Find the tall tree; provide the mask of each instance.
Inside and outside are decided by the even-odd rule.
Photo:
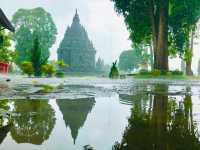
[[[193,52],[194,36],[195,38],[196,25],[200,18],[200,1],[198,0],[181,0],[183,1],[178,0],[174,0],[170,8],[171,15],[170,16],[170,24],[173,34],[172,33],[173,39],[174,44],[175,42],[175,47],[174,45],[173,49],[177,49],[177,51],[180,55],[182,59],[186,62],[186,74],[189,75],[193,75],[192,68],[191,70]]]
[[[49,50],[52,46],[54,43],[56,39],[57,30],[52,18],[51,15],[42,8],[37,8],[33,9],[19,9],[14,15],[12,21],[15,26],[16,30],[14,37],[16,44],[16,48],[18,55],[19,56],[17,60],[18,62],[19,63],[23,61],[30,61],[31,57],[30,52],[33,46],[34,40],[34,33],[37,32],[39,37],[40,37],[40,40],[39,40],[42,51],[42,55],[45,59],[49,54]]]
[[[50,56],[43,57],[42,55],[42,51],[41,46],[40,44],[38,35],[36,34],[35,36],[33,48],[31,50],[31,60],[34,70],[34,75],[37,76],[41,76],[42,72],[41,74],[41,69],[42,65],[46,64],[48,60],[48,57]]]
[[[115,3],[115,7],[118,13],[123,14],[124,18],[125,16],[125,21],[130,32],[130,37],[134,43],[151,43],[151,39],[153,41],[154,57],[154,69],[167,70],[168,70],[168,21],[169,15],[168,11],[169,5],[169,0],[136,0],[111,0]]]
[[[191,49],[190,42],[194,40],[190,40],[190,36],[193,30],[193,27],[199,19],[199,15],[200,1],[198,0],[141,0],[112,0],[118,13],[123,14],[125,21],[130,32],[130,37],[134,43],[151,43],[151,39],[153,41],[154,61],[154,69],[168,70],[168,64],[169,46],[168,42],[173,43],[170,39],[169,32],[170,31],[174,34],[173,41],[178,42],[176,43],[179,47],[179,50],[187,54],[188,61],[186,61],[188,70],[188,72],[191,72]],[[183,45],[185,46],[183,50]]]

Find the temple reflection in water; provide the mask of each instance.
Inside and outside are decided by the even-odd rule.
[[[81,99],[74,99],[76,100],[69,99],[57,100],[57,103],[61,112],[62,112],[63,118],[64,119],[66,128],[69,127],[71,131],[71,135],[73,139],[74,143],[75,144],[77,136],[78,136],[79,129],[83,126],[87,118],[88,113],[90,113],[95,103],[95,99],[93,98],[83,98]]]

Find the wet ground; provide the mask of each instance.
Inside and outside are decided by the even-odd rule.
[[[30,78],[12,80],[8,83],[8,87],[1,91],[0,110],[4,116],[0,121],[0,149],[3,150],[61,150],[82,150],[87,144],[97,150],[111,150],[113,149],[120,150],[200,150],[199,132],[200,134],[200,92],[199,83],[195,82],[175,82],[167,81],[167,82],[132,80],[134,79],[116,80],[111,80],[102,78],[98,78],[84,77],[86,78],[47,79],[28,79]],[[41,92],[42,84],[46,84],[54,86],[53,91],[45,93]]]

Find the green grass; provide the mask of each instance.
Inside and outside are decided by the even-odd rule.
[[[137,74],[133,76],[134,78],[139,79],[159,79],[174,80],[200,80],[200,77],[195,76],[191,76],[179,75],[161,75],[157,76],[151,75],[143,75]]]

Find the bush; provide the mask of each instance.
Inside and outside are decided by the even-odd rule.
[[[57,71],[59,72],[56,72],[56,77],[63,78],[65,75],[65,73],[61,71]]]
[[[66,63],[62,60],[57,61],[56,63],[59,67],[60,68],[66,68],[70,66],[68,64],[64,64]]]
[[[174,75],[183,75],[183,72],[178,70],[174,70],[176,71],[171,71],[171,74]]]
[[[161,73],[161,75],[168,75],[168,71],[162,70]]]
[[[24,73],[28,75],[29,76],[31,76],[34,72],[33,66],[31,62],[25,61],[21,63],[20,68],[23,72]]]
[[[154,70],[150,73],[154,76],[160,76],[161,75],[161,71],[157,69]]]
[[[55,75],[56,70],[55,72],[55,67],[53,65],[49,64],[44,64],[46,65],[42,65],[41,70],[43,74],[49,77],[51,77],[54,73]]]

